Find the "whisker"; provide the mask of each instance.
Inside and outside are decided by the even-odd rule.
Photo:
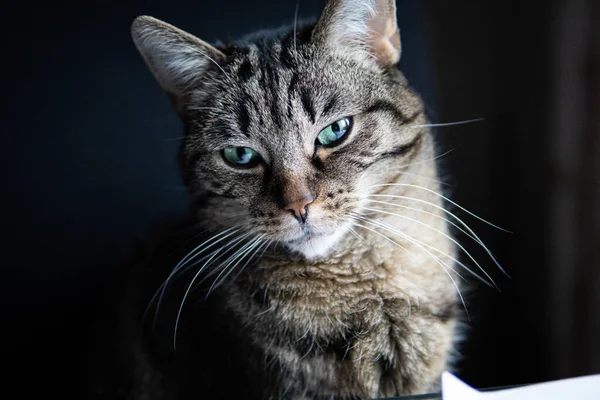
[[[472,119],[466,120],[447,123],[439,123],[431,124],[415,125],[409,127],[411,128],[432,127],[443,127],[461,125],[467,124],[471,123],[484,121],[484,118],[475,118],[477,119]]]
[[[397,183],[393,184],[389,183],[390,184],[379,184],[368,186],[367,188],[377,187],[392,186],[410,187],[419,189],[424,190],[437,196],[438,196],[446,201],[477,219],[495,228],[508,233],[513,233],[492,223],[480,217],[443,195],[435,191],[428,188],[417,185],[411,184],[407,184]]]
[[[232,81],[231,77],[227,74],[223,68],[212,58],[207,55],[206,53],[199,51],[197,52],[201,54],[201,55],[205,57],[209,60],[221,70],[225,76],[226,77],[231,81]]]
[[[426,181],[438,183],[438,184],[451,187],[455,187],[457,186],[446,182],[445,182],[435,179],[427,177],[417,174],[409,172],[401,171],[397,171],[403,175],[407,175],[417,177],[422,180],[426,180]]]
[[[215,252],[215,253],[198,271],[190,283],[185,293],[178,311],[174,328],[173,347],[175,351],[176,349],[177,332],[181,315],[182,309],[189,292],[195,280],[199,275],[202,271],[212,260],[219,252]]]
[[[245,213],[240,213],[233,215],[223,219],[220,223],[215,224],[212,228],[207,227],[207,228],[202,230],[196,234],[185,240],[175,249],[169,253],[169,257],[170,256],[202,235],[207,233],[219,226],[224,225],[228,222],[235,219],[237,222],[241,218],[245,217],[249,214]],[[194,226],[196,227],[202,225],[199,223]],[[235,226],[230,227],[235,229]]]
[[[432,248],[438,252],[452,259],[452,257],[436,248],[432,246],[426,244],[395,228],[388,224],[383,223],[360,215],[355,217],[362,221],[369,223],[385,230],[391,233],[393,233],[407,240],[423,250],[435,260],[439,262],[443,262],[444,266],[448,268],[463,280],[466,281],[466,279],[457,271],[438,257],[434,255],[423,246],[427,246]],[[403,247],[402,248],[409,252],[411,251]],[[375,232],[380,234],[379,232],[373,231]]]
[[[366,241],[363,237],[358,234],[351,226],[349,229],[349,230],[356,238],[362,241]]]
[[[221,113],[222,111],[217,108],[213,107],[205,107],[193,106],[189,106],[188,105],[187,110],[192,111],[212,111],[216,113]]]
[[[262,248],[262,250],[261,254],[257,257],[257,260],[260,260],[268,248],[273,242],[273,239],[268,239],[270,240],[265,241],[257,248],[253,254],[240,269],[233,279],[234,280],[236,280],[238,276],[242,273],[256,255]],[[263,248],[264,245],[264,250]]]
[[[437,160],[442,158],[446,156],[455,150],[456,150],[457,147],[455,147],[431,158],[416,161],[406,164],[404,164],[396,166],[398,168],[402,168],[412,166]]]
[[[462,267],[468,272],[482,282],[487,285],[493,287],[497,287],[493,280],[486,272],[462,246],[458,242],[442,232],[419,221],[406,217],[410,220],[419,223],[440,233],[443,234],[456,244],[469,256],[492,283],[488,282],[478,274],[473,271],[465,265],[465,264],[454,257],[444,252],[433,246],[423,242],[411,237],[407,234],[388,224],[380,221],[372,221],[381,224],[390,229],[391,229],[398,234],[406,238],[410,237],[410,239],[439,253],[449,258]],[[389,214],[399,216],[390,212]]]
[[[264,235],[251,241],[243,247],[242,247],[241,251],[238,251],[239,254],[234,258],[224,267],[222,269],[218,276],[216,277],[208,291],[206,298],[211,294],[214,289],[220,285],[239,264],[245,257],[248,254],[261,242]],[[224,277],[219,282],[219,279],[225,271],[228,271]],[[231,268],[229,268],[232,263],[237,260]]]
[[[213,238],[216,238],[227,232],[231,232],[232,235],[242,229],[240,228],[231,227],[216,235],[197,246],[184,257],[177,265],[174,270],[175,271],[181,266],[193,259],[203,251],[213,246],[212,245],[204,249],[201,248]],[[220,242],[221,240],[214,243]],[[231,235],[227,235],[227,237]]]
[[[253,239],[250,239],[250,242],[245,243],[231,254],[215,268],[211,268],[202,279],[198,284],[199,285],[212,276],[218,273],[221,267],[226,264],[249,244]],[[221,255],[216,259],[220,259],[226,255],[228,250],[235,248],[238,244],[242,242],[253,234],[248,233],[236,239],[234,243],[230,242],[227,244],[228,248],[225,252],[221,253]]]
[[[499,269],[507,276],[509,276],[497,260],[493,254],[475,232],[460,218],[453,213],[443,207],[425,200],[420,199],[408,196],[395,195],[379,194],[371,194],[366,197],[383,197],[398,198],[417,202],[429,205],[435,208],[440,210],[453,218],[459,222],[469,232],[474,236],[477,240],[476,240],[485,251]]]
[[[403,218],[416,223],[432,230],[442,235],[457,245],[475,264],[484,274],[492,283],[496,288],[498,288],[494,281],[469,252],[456,240],[449,235],[444,232],[437,229],[429,225],[417,220],[410,217],[382,210],[366,208],[364,208],[368,210],[398,217]],[[467,270],[473,274],[474,273],[467,268]]]
[[[293,32],[294,40],[294,53],[296,53],[297,49],[296,45],[297,41],[297,20],[300,2],[300,0],[298,0],[296,6],[294,16]]]
[[[452,282],[455,288],[463,306],[467,315],[470,321],[470,316],[467,309],[466,304],[458,286],[453,278],[449,272],[448,272],[439,258],[435,256],[425,249],[423,248],[442,268],[442,269],[448,276]],[[357,224],[355,225],[363,228],[367,229],[381,236],[385,239],[389,241],[397,246],[406,250],[405,248],[393,240],[382,234],[361,224]],[[459,277],[461,275],[454,271]],[[364,221],[367,222],[369,221]]]
[[[203,251],[215,245],[223,240],[239,231],[240,227],[232,232],[230,231],[235,228],[232,227],[212,236],[201,244],[199,245],[190,252],[179,262],[166,279],[159,287],[151,299],[143,315],[143,321],[146,317],[152,304],[159,295],[155,315],[153,321],[153,327],[155,327],[158,312],[167,286],[170,280],[183,266],[187,262],[191,260]],[[226,233],[228,233],[227,235],[221,238],[204,249],[201,248]]]
[[[366,198],[364,201],[372,202],[380,204],[388,205],[392,206],[405,208],[414,211],[426,214],[443,220],[450,224],[477,243],[481,245],[480,240],[477,239],[472,235],[456,224],[448,219],[436,214],[420,209],[400,204],[393,203],[389,202],[370,199]]]
[[[241,238],[237,238],[220,247],[202,266],[196,273],[188,286],[181,303],[178,311],[176,320],[175,324],[174,335],[173,341],[174,349],[176,349],[176,341],[177,331],[181,315],[182,310],[185,302],[195,281],[199,276],[207,265],[226,247],[231,247],[231,243],[237,240],[236,244],[237,243],[244,238],[250,235],[250,233],[245,233]]]
[[[388,237],[377,231],[366,226],[350,221],[353,226],[368,230],[378,235],[391,242],[395,245],[406,251],[414,260],[416,256],[414,252],[394,241]],[[363,221],[356,217],[351,215],[346,215],[356,221]],[[439,260],[436,256],[431,255],[435,260]],[[418,286],[411,282],[413,286],[417,287]],[[361,312],[365,310],[360,310]],[[457,273],[457,275],[461,275]]]

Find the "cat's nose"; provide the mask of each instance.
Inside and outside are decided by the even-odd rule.
[[[301,223],[305,223],[308,216],[308,207],[315,199],[315,197],[311,195],[307,195],[297,200],[287,204],[284,209],[292,212],[295,218]]]

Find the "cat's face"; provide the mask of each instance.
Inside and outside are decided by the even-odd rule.
[[[245,226],[249,230],[280,242],[308,257],[324,254],[349,230],[351,213],[361,213],[361,199],[372,184],[389,182],[399,174],[398,166],[404,163],[417,148],[419,130],[410,128],[410,121],[422,112],[415,98],[404,86],[399,74],[386,75],[340,58],[329,52],[312,52],[308,58],[299,51],[297,60],[284,65],[279,61],[282,44],[276,42],[261,48],[252,44],[247,51],[226,53],[231,61],[222,65],[227,75],[221,74],[210,88],[201,88],[197,95],[192,94],[188,109],[188,136],[184,148],[186,170],[190,171],[193,190],[210,193],[208,209],[212,212],[227,207],[226,214],[240,214],[229,223]]]
[[[331,25],[339,22],[346,31],[345,18],[334,8],[345,2],[332,1],[317,24],[289,30],[216,49],[159,21],[148,19],[138,31],[137,45],[143,50],[153,37],[163,40],[152,44],[154,53],[142,53],[165,88],[174,98],[175,104],[186,125],[186,137],[182,154],[184,173],[194,196],[203,199],[200,218],[212,220],[224,227],[240,227],[254,235],[280,243],[309,259],[328,254],[350,230],[352,215],[361,214],[365,195],[376,190],[372,185],[396,181],[402,168],[419,150],[423,131],[410,126],[422,116],[421,102],[407,87],[402,75],[394,68],[399,56],[399,42],[386,24],[369,20],[368,10],[363,12],[371,32],[380,24],[391,35],[383,45],[369,36],[371,41],[350,45],[352,37],[331,37],[342,34]],[[155,65],[164,52],[170,54],[163,67]],[[379,19],[391,20],[392,16],[382,13]],[[358,36],[358,27],[348,33]],[[370,2],[353,1],[358,5]]]

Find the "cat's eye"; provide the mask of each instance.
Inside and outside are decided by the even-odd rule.
[[[231,147],[225,148],[222,152],[223,158],[230,164],[237,167],[247,168],[251,168],[255,166],[260,162],[261,158],[258,152],[250,148],[246,147]]]
[[[332,147],[340,143],[341,143],[341,139],[345,136],[350,129],[352,120],[348,117],[346,117],[335,122],[319,132],[316,141],[317,144],[327,147]]]

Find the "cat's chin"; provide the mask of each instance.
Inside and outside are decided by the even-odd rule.
[[[286,243],[287,248],[292,251],[300,254],[308,260],[312,260],[327,256],[335,249],[335,246],[345,234],[345,229],[339,228],[331,234],[325,235],[311,235]]]

